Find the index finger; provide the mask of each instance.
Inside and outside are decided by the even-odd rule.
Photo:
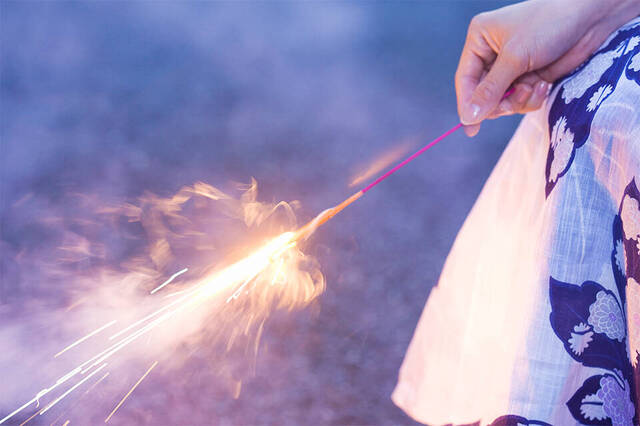
[[[485,43],[483,38],[475,34],[471,28],[470,29],[461,54],[455,77],[455,82],[457,102],[459,116],[463,117],[463,110],[467,107],[476,88],[486,73],[487,67],[495,60],[496,56],[495,52]]]

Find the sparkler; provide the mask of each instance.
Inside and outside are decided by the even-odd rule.
[[[163,306],[117,332],[109,337],[107,347],[60,378],[51,386],[40,391],[30,400],[0,420],[0,425],[34,404],[38,407],[42,398],[76,379],[73,384],[32,416],[26,422],[30,420],[37,414],[43,414],[76,389],[108,366],[107,360],[142,337],[180,315],[190,312],[216,296],[226,292],[232,293],[226,298],[226,304],[231,304],[243,295],[258,289],[278,288],[282,284],[281,277],[286,276],[287,263],[295,264],[304,256],[297,248],[298,243],[307,239],[321,226],[390,176],[462,127],[459,123],[399,163],[372,182],[337,205],[322,212],[303,226],[294,231],[285,232],[272,239],[251,254],[220,270],[214,271],[195,281],[190,288],[171,294],[172,299]],[[279,294],[278,306],[291,307],[300,301],[308,302],[323,290],[324,281],[318,285],[313,277],[303,275],[299,284]],[[227,195],[213,188],[206,189],[200,184],[191,189],[191,193],[200,195],[215,200],[226,199]],[[115,324],[114,320],[78,340],[57,353],[56,358]],[[147,371],[116,406],[105,420],[107,423],[133,391],[157,364],[156,360]],[[188,268],[182,268],[149,293],[154,294],[188,271]],[[261,300],[263,310],[269,309],[269,301]],[[183,195],[175,198],[180,202],[185,202],[188,198]],[[251,320],[260,316],[255,312],[251,312]],[[262,322],[258,329],[258,336],[262,330]],[[504,97],[513,93],[512,88]],[[251,322],[245,328],[246,334]]]
[[[349,197],[339,204],[322,212],[312,220],[296,231],[295,238],[296,241],[307,238],[320,226],[325,223],[376,186],[428,150],[464,126],[462,123],[458,123],[450,129],[430,142],[383,174],[359,191]],[[501,99],[505,99],[513,93],[515,89],[511,88],[504,95]]]

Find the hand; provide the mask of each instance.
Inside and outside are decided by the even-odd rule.
[[[539,108],[548,94],[550,83],[570,72],[587,59],[606,39],[616,29],[640,13],[640,0],[529,0],[475,16],[471,21],[455,77],[458,111],[466,132],[470,137],[478,133],[481,120],[509,114],[528,112]],[[501,99],[511,85],[515,91],[507,98]]]

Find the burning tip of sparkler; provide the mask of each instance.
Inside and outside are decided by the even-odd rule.
[[[295,231],[293,238],[294,241],[300,241],[308,239],[315,231],[319,227],[328,221],[363,195],[363,191],[358,191],[341,203],[331,208],[324,210],[313,219],[306,224]]]

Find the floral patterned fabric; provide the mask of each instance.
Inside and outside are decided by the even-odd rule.
[[[398,384],[391,398],[414,419],[430,424],[557,425],[634,425],[640,422],[640,203],[640,17],[616,31],[588,61],[555,85],[544,108],[525,117],[490,177],[457,238],[436,287],[432,290],[400,371]]]

